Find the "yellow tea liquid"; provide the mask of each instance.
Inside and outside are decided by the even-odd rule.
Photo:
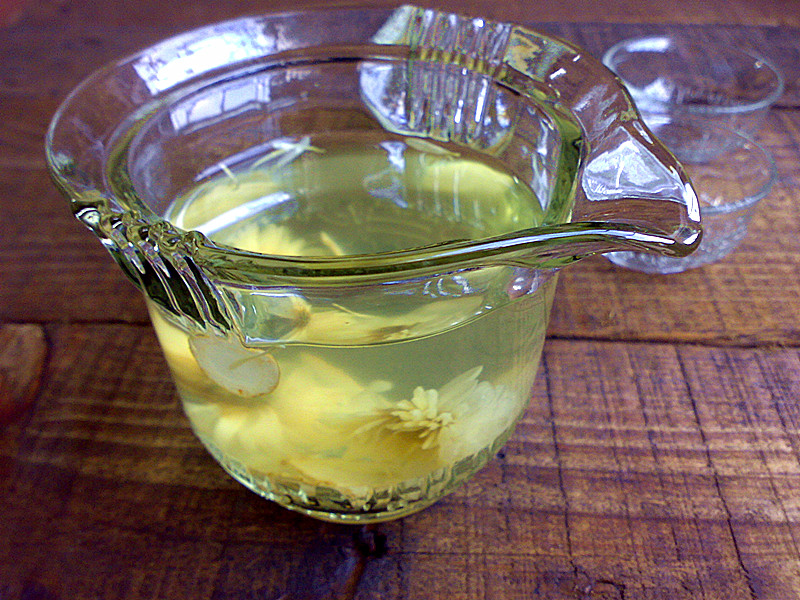
[[[505,441],[527,402],[540,356],[555,279],[534,271],[494,266],[369,290],[335,290],[323,296],[296,289],[240,290],[238,298],[246,307],[241,321],[244,335],[193,330],[151,302],[150,312],[190,423],[201,440],[233,476],[259,493],[289,507],[336,520],[376,520],[410,512],[427,505],[480,468]],[[499,168],[464,155],[462,151],[416,139],[390,139],[366,145],[311,146],[307,140],[288,142],[242,164],[224,165],[175,202],[167,216],[177,227],[199,230],[217,243],[259,253],[296,256],[349,256],[418,247],[458,239],[477,239],[537,225],[544,216],[529,188]]]

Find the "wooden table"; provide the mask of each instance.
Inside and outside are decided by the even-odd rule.
[[[5,423],[0,430],[0,600],[82,599],[400,599],[763,600],[800,598],[800,210],[800,4],[796,1],[709,0],[684,4],[660,0],[439,3],[443,7],[526,22],[573,40],[598,55],[619,38],[644,32],[683,30],[754,47],[772,58],[786,74],[788,88],[758,136],[777,159],[780,181],[760,207],[744,245],[722,262],[677,276],[652,277],[616,268],[602,258],[590,259],[563,271],[542,367],[528,412],[505,449],[469,483],[432,508],[408,518],[371,527],[336,526],[301,517],[257,497],[227,477],[193,437],[182,414],[140,298],[100,246],[73,217],[47,176],[42,150],[45,128],[58,103],[77,82],[99,65],[190,26],[265,9],[265,2],[228,0],[200,1],[178,5],[158,0],[45,0],[0,4],[0,408]],[[299,8],[313,2],[278,0],[271,8]]]

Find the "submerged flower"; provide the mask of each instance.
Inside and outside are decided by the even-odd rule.
[[[367,420],[353,432],[355,436],[362,436],[370,432],[392,437],[403,436],[408,445],[423,450],[438,450],[441,457],[446,456],[454,460],[491,444],[513,422],[520,405],[504,386],[477,380],[484,367],[478,366],[463,373],[454,378],[439,389],[426,389],[420,386],[415,388],[411,398],[394,403],[385,400]]]
[[[439,412],[439,393],[436,389],[426,390],[421,387],[416,387],[411,399],[398,402],[394,408],[384,409],[379,413],[378,417],[356,430],[355,435],[377,428],[383,427],[390,431],[410,433],[422,441],[420,448],[424,450],[430,449],[438,444],[439,433],[446,427],[453,423],[454,419],[451,412]]]
[[[527,400],[528,378],[515,369],[481,381],[482,365],[469,369],[438,387],[415,386],[415,381],[390,380],[362,377],[354,364],[334,359],[350,354],[348,349],[309,350],[290,345],[256,349],[243,346],[238,339],[207,334],[190,335],[152,309],[155,327],[181,392],[187,415],[198,435],[225,458],[260,476],[331,488],[355,501],[406,482],[417,481],[445,469],[454,469],[460,462],[490,448],[509,430]],[[304,313],[302,302],[286,310]],[[311,321],[317,315],[305,314]]]

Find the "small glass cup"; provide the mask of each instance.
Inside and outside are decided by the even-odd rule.
[[[740,132],[752,136],[762,124],[769,108],[782,94],[784,87],[782,75],[767,59],[752,51],[706,41],[693,40],[678,36],[652,36],[623,40],[608,50],[603,57],[603,63],[623,81],[649,127],[682,162],[700,163],[712,160],[742,141],[734,132]],[[700,138],[687,135],[687,127],[696,129],[692,122],[698,119],[712,126],[704,131],[704,136]]]
[[[699,140],[727,136],[736,141],[737,148],[717,160],[702,164],[687,164],[686,169],[697,190],[703,227],[703,237],[699,248],[690,256],[683,258],[674,258],[637,252],[618,252],[605,255],[615,264],[631,269],[654,274],[676,273],[718,261],[735,249],[746,236],[748,227],[759,201],[768,195],[777,178],[775,161],[769,151],[745,134],[728,130],[723,132],[717,127],[708,126],[694,132],[690,139]],[[691,128],[687,128],[685,134],[691,134]]]

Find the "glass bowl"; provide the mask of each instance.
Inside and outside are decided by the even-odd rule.
[[[762,124],[769,108],[783,93],[783,77],[769,60],[752,51],[732,46],[678,36],[665,35],[626,39],[611,47],[603,56],[602,62],[622,79],[649,128],[684,162],[703,162],[714,158],[741,141],[732,132],[740,132],[752,136]],[[708,129],[702,144],[686,134],[687,123],[696,119],[715,127]]]
[[[759,202],[768,195],[776,180],[777,174],[775,162],[770,152],[745,134],[729,131],[713,131],[709,125],[690,136],[700,140],[705,136],[733,138],[736,148],[717,160],[698,165],[687,165],[687,170],[698,192],[703,226],[703,238],[699,247],[692,255],[681,259],[636,252],[620,252],[607,254],[608,258],[617,265],[647,273],[662,274],[676,273],[718,261],[734,250],[747,235],[748,226]]]
[[[69,200],[74,214],[100,239],[124,272],[145,295],[155,328],[192,429],[225,470],[248,488],[288,508],[332,522],[368,522],[400,517],[433,503],[479,470],[505,442],[526,407],[541,352],[559,268],[586,256],[625,248],[684,256],[696,247],[700,236],[696,195],[676,159],[644,129],[627,94],[613,75],[583,50],[523,27],[410,6],[393,9],[334,9],[247,17],[194,30],[165,41],[94,73],[69,96],[55,116],[47,137],[47,156],[53,179]]]

